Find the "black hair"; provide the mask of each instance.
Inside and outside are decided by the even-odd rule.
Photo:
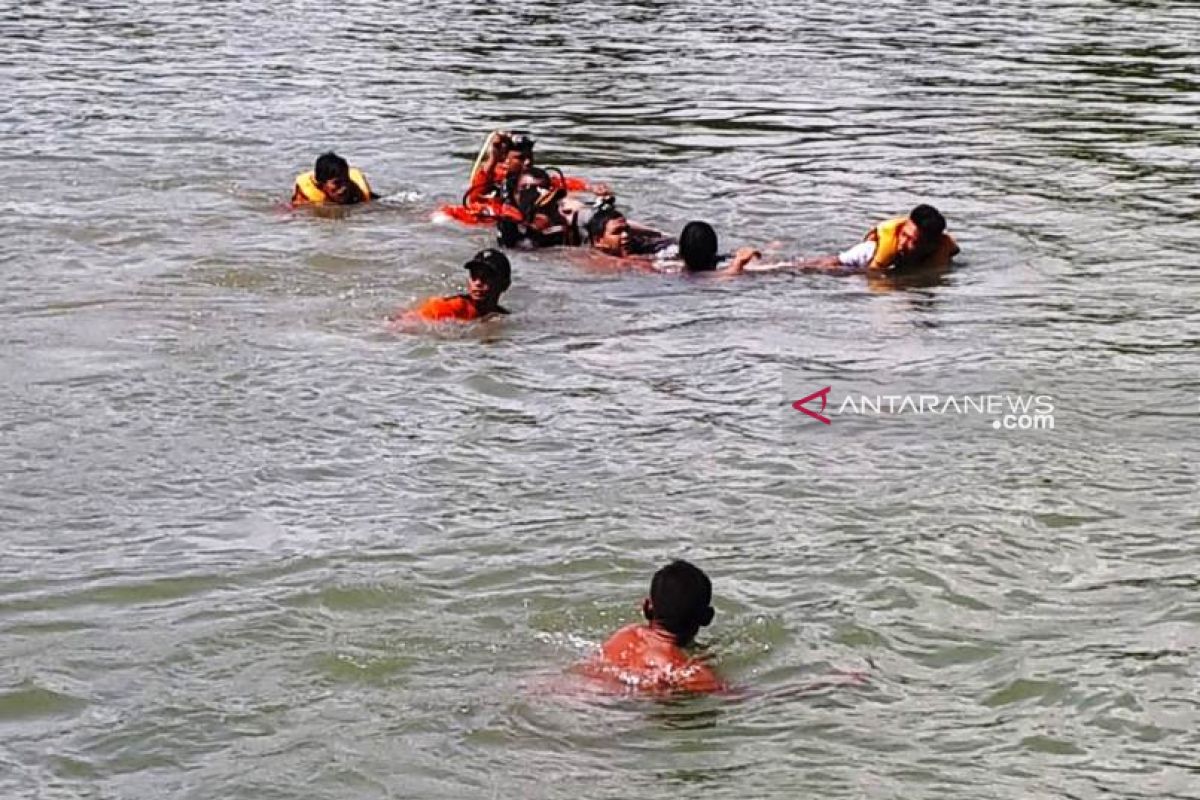
[[[521,212],[523,220],[527,223],[531,222],[537,209],[554,204],[566,194],[561,188],[556,189],[551,175],[545,170],[534,167],[517,176],[515,181],[510,177],[506,184],[506,193],[510,203]]]
[[[618,219],[625,219],[625,215],[610,205],[604,205],[597,210],[587,222],[586,227],[589,242],[595,242],[595,240],[603,236],[608,222]]]
[[[681,647],[691,642],[699,628],[708,625],[713,618],[711,581],[704,572],[687,561],[676,560],[656,572],[651,582],[650,599],[646,614],[650,620],[659,624],[673,635]]]
[[[349,166],[347,161],[343,158],[330,151],[319,156],[316,161],[314,175],[317,183],[323,183],[331,179],[339,177],[345,179],[349,179]]]
[[[935,240],[942,235],[946,227],[946,221],[942,214],[935,208],[927,204],[920,204],[913,209],[909,217],[917,226],[921,233],[922,237],[927,237],[931,240]]]
[[[512,220],[506,219],[501,219],[497,221],[497,241],[500,246],[506,248],[511,248],[518,247],[527,238],[528,234],[526,226],[519,224]]]
[[[679,238],[679,253],[688,271],[706,271],[715,269],[717,263],[718,237],[711,225],[702,221],[691,221],[684,226]]]

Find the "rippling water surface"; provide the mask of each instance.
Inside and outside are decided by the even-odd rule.
[[[1199,421],[1200,7],[1162,0],[947,3],[421,3],[157,3],[28,2],[1,11],[5,185],[0,341],[0,795],[16,798],[733,797],[1200,797],[1200,558],[1196,463]],[[491,234],[429,223],[432,207],[459,194],[482,135],[496,125],[536,130],[541,161],[612,185],[635,217],[674,230],[695,216],[713,220],[728,245],[771,243],[780,254],[833,252],[858,240],[871,223],[927,200],[943,208],[964,251],[959,268],[931,286],[883,286],[853,278],[787,274],[718,282],[583,269],[558,253],[516,254],[510,318],[457,332],[390,334],[382,317],[422,296],[457,290],[463,260]],[[675,555],[694,559],[714,576],[717,618],[704,643],[738,694],[664,702],[580,695],[563,672],[634,615],[653,569]],[[789,408],[801,393],[856,384],[920,392],[1019,390],[1054,397],[1055,430],[997,431],[983,417],[839,417],[827,428]],[[337,216],[280,210],[294,175],[330,146],[352,158],[392,200]],[[810,688],[838,670],[866,670],[866,686]]]

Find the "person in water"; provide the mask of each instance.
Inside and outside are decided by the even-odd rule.
[[[509,314],[508,310],[499,305],[500,296],[511,286],[511,266],[507,257],[500,251],[493,249],[478,251],[464,266],[469,274],[465,293],[447,297],[430,298],[398,318],[400,322],[418,321],[435,322],[451,320],[464,321],[477,320],[495,314]]]
[[[915,207],[908,216],[889,219],[877,225],[868,232],[861,243],[839,254],[815,259],[803,260],[792,266],[803,269],[822,269],[897,274],[946,269],[960,250],[953,237],[945,233],[946,221],[942,214],[931,205],[922,204]]]
[[[497,131],[492,138],[492,144],[480,167],[472,177],[472,182],[464,199],[466,205],[483,203],[492,198],[499,198],[506,202],[512,202],[515,187],[523,173],[532,166],[535,141],[526,134]]]
[[[367,202],[375,198],[364,174],[356,168],[352,168],[345,159],[330,151],[318,157],[313,170],[296,177],[291,203],[295,205],[312,204],[325,204],[348,205]]]
[[[676,255],[682,263],[682,272],[695,274],[708,273],[718,276],[734,276],[742,273],[748,263],[761,256],[759,251],[751,247],[740,248],[731,255],[719,253],[719,241],[715,230],[708,223],[701,221],[691,221],[685,225],[679,236]]]
[[[700,628],[710,624],[714,616],[711,582],[703,571],[687,561],[676,560],[657,571],[652,578],[649,596],[643,601],[642,610],[646,622],[629,624],[617,631],[602,644],[600,655],[583,667],[585,674],[640,689],[654,691],[714,692],[726,689],[725,684],[704,661],[691,655],[684,649],[692,644]]]
[[[582,236],[575,221],[579,203],[568,199],[568,192],[560,175],[557,181],[548,171],[533,166],[523,173],[513,185],[512,198],[518,214],[516,218],[498,220],[497,237],[503,247],[541,248],[559,246],[574,246],[582,243]]]
[[[659,231],[629,222],[625,215],[615,207],[615,198],[608,196],[599,200],[595,209],[587,218],[584,227],[586,242],[593,248],[611,256],[621,257],[654,255],[675,243],[674,239]]]

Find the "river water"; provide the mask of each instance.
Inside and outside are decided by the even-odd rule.
[[[3,9],[4,264],[0,314],[0,796],[7,798],[766,798],[1200,798],[1200,506],[1197,501],[1200,407],[1200,179],[1200,5],[1162,0],[1017,2],[526,3],[108,2],[27,2]],[[721,282],[583,268],[561,253],[515,254],[510,319],[454,331],[390,333],[382,318],[424,296],[458,291],[464,261],[491,233],[430,223],[430,209],[459,195],[482,135],[497,126],[535,130],[540,161],[613,186],[633,217],[674,230],[695,216],[713,221],[727,245],[769,244],[781,255],[828,253],[855,243],[872,223],[926,201],[942,207],[964,252],[955,271],[930,285],[898,286],[818,274],[757,275]],[[714,578],[717,615],[701,642],[736,691],[730,696],[653,700],[582,693],[566,671],[635,614],[653,570],[672,557],[691,558]],[[1006,392],[1052,398],[1054,429],[1005,430],[986,414],[853,414],[842,405],[852,386],[903,393]],[[351,158],[390,199],[346,214],[282,211],[293,177],[329,147]],[[828,427],[790,404],[831,385]],[[821,685],[857,669],[864,685]]]

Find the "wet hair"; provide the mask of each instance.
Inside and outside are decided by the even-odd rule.
[[[330,151],[319,156],[316,161],[314,175],[318,184],[335,178],[349,179],[349,166],[347,161],[343,158]]]
[[[489,248],[478,252],[463,266],[469,270],[482,270],[491,274],[493,278],[493,285],[498,296],[511,286],[511,265],[506,255],[502,252],[493,248]]]
[[[651,583],[649,604],[646,609],[647,618],[663,627],[673,635],[680,646],[689,644],[699,629],[711,623],[714,613],[711,606],[712,594],[711,582],[704,572],[687,561],[676,560],[656,572]]]
[[[506,248],[513,248],[519,246],[527,238],[528,232],[526,226],[507,219],[502,219],[497,221],[497,241],[500,246]]]
[[[946,221],[942,214],[933,206],[926,204],[920,204],[913,209],[909,217],[917,226],[922,236],[934,241],[942,235],[946,227]]]
[[[679,253],[688,271],[706,271],[715,269],[717,263],[718,237],[711,225],[702,221],[691,221],[684,226],[679,238]]]
[[[608,223],[613,220],[621,219],[625,219],[625,215],[610,205],[605,205],[595,212],[586,224],[586,229],[589,242],[593,243],[599,238],[603,236]]]

